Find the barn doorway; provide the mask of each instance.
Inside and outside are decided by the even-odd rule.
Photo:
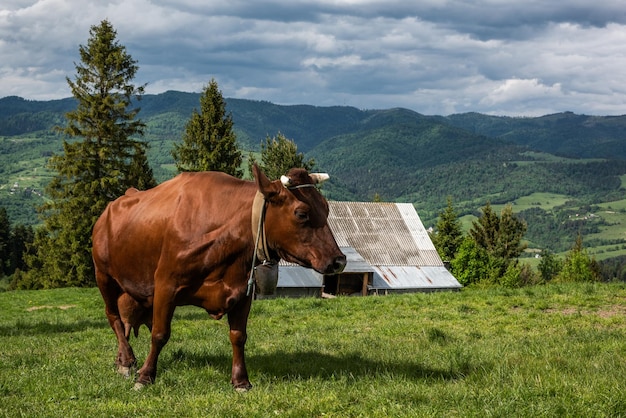
[[[366,273],[343,273],[335,275],[324,275],[324,292],[336,296],[355,296],[359,295],[366,296],[368,292],[368,284],[371,284],[372,273],[364,272]]]

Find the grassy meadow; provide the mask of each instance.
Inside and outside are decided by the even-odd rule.
[[[174,318],[172,337],[160,356],[158,382],[138,392],[132,390],[133,382],[117,375],[112,367],[117,344],[103,314],[103,305],[97,289],[67,289],[0,293],[0,416],[75,417],[184,417],[207,416],[232,417],[249,416],[324,417],[510,417],[611,417],[626,416],[626,284],[576,284],[531,287],[517,290],[472,288],[456,292],[427,293],[331,299],[284,299],[255,301],[249,322],[247,361],[253,390],[237,394],[229,385],[231,353],[226,319],[217,322],[195,307],[179,307]],[[150,333],[143,327],[138,338],[130,338],[140,362],[147,354]]]

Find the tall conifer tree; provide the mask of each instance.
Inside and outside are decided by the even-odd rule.
[[[472,222],[472,226],[469,231],[469,235],[479,247],[484,249],[491,258],[492,266],[497,271],[494,273],[495,277],[500,277],[514,260],[523,252],[527,245],[522,241],[527,228],[526,223],[516,217],[512,210],[512,206],[508,204],[502,209],[500,217],[494,212],[489,202],[488,202],[482,209],[483,214],[477,220]]]
[[[439,214],[439,219],[436,226],[436,233],[432,238],[433,243],[442,259],[449,262],[453,260],[463,241],[463,231],[457,214],[452,205],[452,199],[448,196],[446,209]]]
[[[79,47],[81,63],[75,65],[77,73],[74,82],[68,76],[67,81],[77,102],[77,109],[66,114],[67,125],[62,132],[77,140],[72,142],[64,141],[64,152],[51,158],[48,166],[57,173],[47,188],[47,194],[53,201],[43,208],[45,229],[37,234],[35,241],[37,252],[27,261],[40,287],[80,286],[95,284],[91,256],[91,230],[96,220],[110,201],[120,196],[130,187],[148,188],[155,185],[152,171],[147,164],[146,153],[147,143],[131,137],[136,135],[142,136],[145,125],[136,118],[140,108],[131,106],[133,98],[140,99],[145,86],[136,87],[132,82],[138,69],[137,63],[117,41],[117,33],[108,21],[104,20],[99,25],[91,27],[88,43]]]
[[[172,154],[179,172],[188,171],[221,171],[237,177],[242,177],[243,173],[241,169],[242,156],[237,144],[233,126],[232,116],[226,113],[226,104],[216,81],[212,79],[209,85],[205,87],[200,99],[200,112],[194,109],[191,117],[186,126],[186,130],[181,144],[174,144]]]
[[[472,222],[472,226],[469,232],[470,235],[479,246],[492,254],[495,250],[497,245],[499,228],[499,219],[497,215],[493,210],[489,202],[482,208],[482,215],[476,220]]]

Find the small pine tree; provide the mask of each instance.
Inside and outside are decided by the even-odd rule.
[[[595,259],[589,256],[583,246],[582,237],[579,233],[573,247],[566,256],[563,262],[561,270],[554,280],[557,282],[592,282],[600,280],[599,267]]]
[[[538,265],[538,270],[540,274],[542,282],[548,282],[554,279],[560,272],[562,267],[562,263],[560,259],[554,254],[548,250],[544,250],[542,253],[541,258]]]
[[[200,98],[200,112],[194,109],[191,117],[187,124],[182,143],[173,145],[172,153],[178,172],[189,171],[221,171],[236,177],[242,177],[243,173],[241,169],[242,156],[237,144],[233,126],[232,116],[226,113],[226,104],[216,81],[212,79],[209,85],[205,87]]]
[[[145,151],[147,144],[130,137],[143,134],[144,124],[136,118],[140,108],[130,106],[133,97],[140,98],[144,90],[143,86],[137,88],[131,83],[138,69],[136,62],[116,40],[117,34],[109,22],[105,20],[97,26],[92,26],[87,46],[80,45],[81,64],[76,64],[77,75],[74,81],[66,79],[77,102],[77,109],[66,114],[68,123],[63,132],[72,137],[83,138],[74,142],[64,141],[64,153],[52,157],[49,162],[49,168],[57,173],[46,189],[52,202],[43,207],[44,228],[35,235],[36,253],[26,257],[30,269],[29,286],[50,287],[94,285],[94,277],[91,256],[91,231],[95,222],[109,201],[121,196],[129,186],[149,188],[156,184],[148,166]]]
[[[507,204],[502,210],[499,217],[498,234],[498,238],[496,247],[495,256],[499,257],[506,260],[511,260],[520,256],[527,247],[527,244],[522,241],[527,229],[526,223],[515,216],[511,204]]]
[[[312,158],[305,160],[304,154],[298,152],[297,147],[294,141],[285,137],[282,133],[278,132],[278,134],[274,137],[267,136],[264,142],[261,143],[261,162],[259,166],[269,179],[274,180],[278,179],[292,168],[304,168],[309,171],[315,166],[315,160]],[[252,166],[256,161],[254,157],[250,155],[248,164],[250,171]]]
[[[498,238],[499,220],[497,215],[493,210],[489,202],[482,208],[482,214],[477,220],[472,222],[472,226],[468,233],[480,247],[491,253],[495,252]]]
[[[435,233],[432,238],[433,243],[437,249],[438,253],[443,260],[448,262],[454,259],[459,248],[463,240],[463,234],[460,221],[458,220],[458,216],[452,205],[452,198],[448,196],[446,209],[439,214],[439,219],[436,225]]]

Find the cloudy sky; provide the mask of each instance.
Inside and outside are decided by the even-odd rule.
[[[87,43],[90,27],[107,18],[117,31],[118,39],[140,66],[135,84],[147,83],[147,94],[172,90],[199,92],[214,77],[224,96],[267,101],[279,104],[348,105],[363,109],[405,107],[427,115],[445,115],[472,111],[496,115],[535,116],[564,111],[595,115],[626,115],[626,7],[623,0],[473,0],[124,0],[107,2],[100,0],[2,0],[0,7],[0,97],[15,95],[34,100],[47,100],[72,96],[64,77],[75,77],[75,62],[79,62],[78,46]]]

